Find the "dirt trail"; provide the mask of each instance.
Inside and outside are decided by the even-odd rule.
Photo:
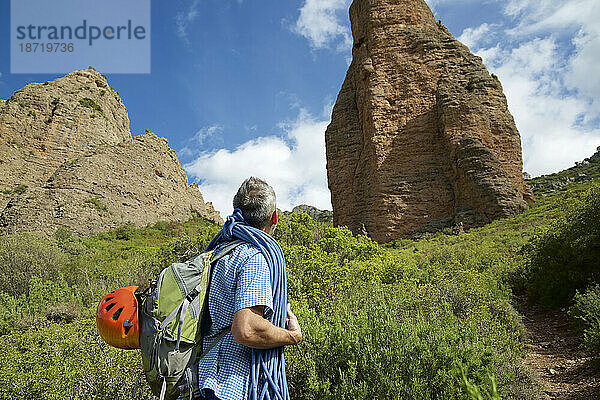
[[[525,364],[531,367],[539,377],[544,393],[544,399],[579,400],[600,399],[600,371],[593,367],[591,358],[587,356],[582,347],[582,337],[576,333],[572,329],[565,309],[545,311],[527,301],[525,297],[519,297],[520,311],[523,316],[523,321],[530,335],[530,344],[526,345],[527,354],[525,360]]]

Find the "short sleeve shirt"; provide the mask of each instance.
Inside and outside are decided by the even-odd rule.
[[[238,246],[231,252],[219,260],[214,265],[208,300],[209,310],[215,332],[231,326],[235,312],[241,309],[257,306],[265,306],[264,317],[269,318],[273,312],[273,300],[269,267],[264,256],[256,246],[246,243]],[[219,400],[244,400],[248,398],[250,384],[251,348],[235,343],[230,331],[212,350],[199,361],[199,387],[208,397],[210,388]],[[204,339],[204,349],[208,348],[215,338],[209,336]]]

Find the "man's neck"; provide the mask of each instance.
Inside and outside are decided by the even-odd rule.
[[[268,235],[272,235],[273,231],[272,227],[274,226],[272,224],[268,224],[268,225],[262,228],[261,231],[262,231],[268,234]]]

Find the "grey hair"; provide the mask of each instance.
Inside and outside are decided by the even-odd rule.
[[[274,189],[264,181],[255,177],[250,177],[243,182],[237,192],[233,199],[233,207],[241,209],[242,215],[248,224],[258,229],[264,228],[268,223],[271,217],[272,213],[276,208],[276,198]]]

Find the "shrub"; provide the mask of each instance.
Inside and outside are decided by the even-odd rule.
[[[13,192],[16,194],[23,194],[26,190],[28,187],[28,186],[24,184],[21,184],[19,185],[13,189]]]
[[[95,209],[100,213],[102,214],[103,212],[107,211],[107,206],[100,201],[100,197],[96,196],[91,198],[84,201],[84,206],[89,206]]]
[[[69,399],[128,400],[153,398],[142,375],[141,358],[138,351],[125,351],[111,348],[99,337],[93,320],[83,320],[72,324],[55,323],[42,329],[14,333],[0,337],[0,398],[6,399],[13,398],[49,400]]]
[[[87,97],[86,97],[79,100],[80,105],[84,106],[82,107],[90,108],[99,112],[103,115],[103,111],[101,107],[91,99]]]
[[[294,213],[286,217],[280,214],[278,223],[273,236],[281,243],[289,246],[298,245],[308,246],[318,238],[319,233],[316,228],[320,226],[305,213]]]
[[[600,186],[595,186],[588,190],[581,201],[574,201],[569,205],[570,210],[565,218],[553,224],[542,234],[538,236],[525,249],[530,258],[528,264],[527,272],[529,277],[531,293],[545,306],[552,307],[565,304],[570,301],[577,290],[583,290],[591,283],[600,281]]]
[[[83,303],[79,291],[70,287],[62,280],[57,282],[48,280],[44,281],[35,276],[30,279],[28,292],[18,296],[14,296],[0,291],[0,335],[21,329],[44,326],[50,321],[71,321],[80,315]]]
[[[60,227],[54,232],[53,237],[59,245],[74,241],[74,236],[72,232],[68,229],[63,227]]]
[[[524,331],[520,318],[510,303],[511,292],[501,280],[514,267],[500,251],[491,252],[487,244],[480,249],[479,242],[447,243],[444,236],[429,241],[398,244],[402,249],[385,249],[364,236],[355,236],[346,228],[334,228],[327,224],[319,224],[300,214],[292,214],[288,219],[282,218],[277,235],[283,247],[288,267],[288,290],[298,317],[304,329],[305,339],[300,346],[289,349],[287,366],[292,397],[299,399],[353,399],[357,398],[456,399],[478,394],[484,398],[495,398],[497,392],[514,398],[534,399],[538,393],[531,376],[521,362],[520,339]],[[465,368],[468,386],[462,380],[460,365]],[[497,391],[492,383],[494,378],[498,382]],[[490,248],[498,239],[489,241]]]
[[[30,279],[35,276],[43,280],[55,279],[58,275],[61,268],[68,259],[54,241],[36,233],[21,233],[12,235],[0,237],[0,291],[4,292],[17,297],[28,292]]]
[[[119,227],[114,231],[115,237],[118,240],[131,240],[136,232],[136,228],[134,224],[130,222],[126,224]]]
[[[0,292],[0,336],[19,328],[25,311],[19,301],[12,296],[4,292]]]
[[[426,302],[419,302],[419,289],[402,286],[360,286],[347,291],[330,294],[334,299],[330,308],[318,312],[303,304],[294,304],[296,312],[303,325],[305,339],[297,348],[289,348],[287,361],[291,394],[295,399],[369,399],[373,398],[392,399],[464,399],[467,393],[463,386],[459,366],[464,366],[469,381],[478,386],[488,399],[493,393],[489,384],[490,376],[498,376],[500,393],[517,398],[534,398],[533,385],[521,365],[518,335],[505,327],[483,305],[479,305],[468,318],[457,317],[449,306],[430,308]],[[509,382],[520,381],[519,387],[511,387]]]
[[[569,309],[569,314],[579,322],[579,327],[583,330],[584,336],[584,343],[589,352],[596,357],[600,357],[600,285],[594,285],[582,293],[577,292],[574,298],[574,305]]]
[[[507,222],[456,236],[439,235],[419,242],[404,240],[383,247],[363,236],[355,236],[346,228],[315,221],[305,214],[292,214],[289,218],[281,217],[276,233],[285,253],[288,269],[288,294],[306,336],[301,345],[287,349],[287,365],[291,391],[294,399],[347,399],[364,398],[449,399],[509,397],[516,399],[535,399],[536,389],[521,361],[522,324],[510,301],[509,278],[523,259],[515,253],[529,236],[505,229]],[[143,285],[171,262],[184,260],[202,251],[219,227],[200,218],[195,218],[185,223],[160,223],[141,229],[131,226],[81,239],[63,230],[57,231],[54,238],[39,241],[59,255],[54,275],[38,277],[29,273],[23,295],[0,293],[0,336],[0,351],[7,349],[0,359],[0,398],[150,398],[140,375],[136,352],[127,352],[108,348],[95,334],[92,317],[97,302],[109,289],[134,284]],[[35,328],[28,332],[13,332],[21,328]],[[57,338],[55,348],[50,345],[50,337]],[[116,382],[120,374],[124,378],[120,387]]]

